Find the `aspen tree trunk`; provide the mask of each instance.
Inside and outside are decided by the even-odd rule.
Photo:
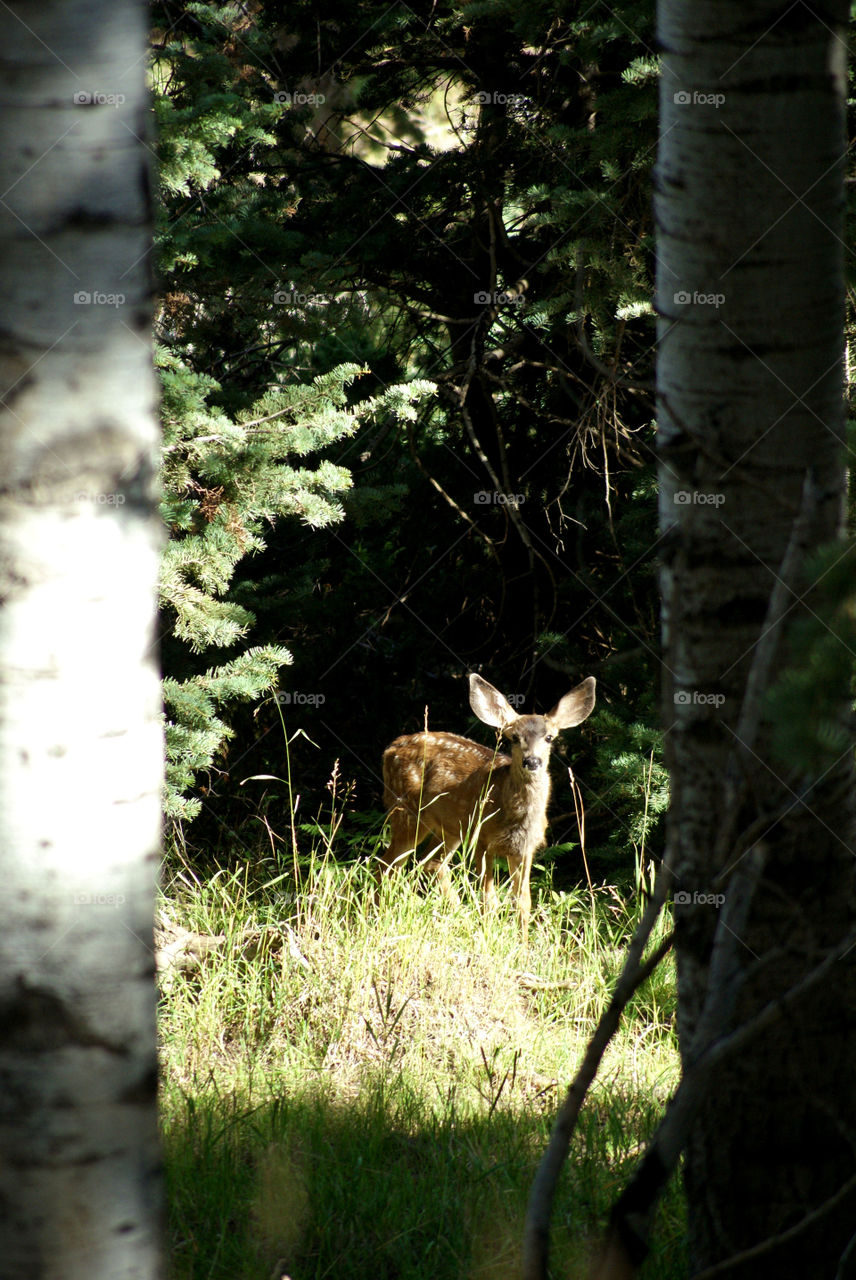
[[[777,586],[787,627],[804,608],[806,552],[841,535],[844,496],[843,303],[844,28],[849,7],[839,0],[816,7],[729,0],[659,0],[659,36],[663,50],[661,139],[657,175],[660,465],[667,735],[674,790],[668,837],[675,871],[680,1044],[685,1072],[707,1046],[697,1034],[703,1009],[718,983],[728,1015],[719,1036],[749,1021],[838,950],[832,979],[812,986],[714,1072],[689,1135],[684,1172],[689,1208],[691,1274],[752,1250],[717,1276],[813,1280],[856,1274],[856,1257],[838,1267],[856,1228],[856,1202],[849,1181],[856,1173],[856,979],[846,937],[854,922],[853,774],[850,751],[825,777],[788,776],[771,751],[762,693],[786,657],[770,603]],[[763,867],[739,937],[717,929],[724,894],[748,892],[748,863]],[[715,938],[727,963],[710,969]]]
[[[152,916],[158,854],[162,750],[153,627],[160,533],[154,507],[155,395],[149,337],[149,212],[144,8],[135,0],[43,0],[9,6],[3,20],[3,128],[0,137],[0,291],[4,312],[0,342],[0,873],[4,907],[0,945],[0,1277],[102,1280],[160,1275],[160,1180],[157,1134]]]

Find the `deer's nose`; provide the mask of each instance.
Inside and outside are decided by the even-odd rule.
[[[526,769],[533,772],[538,770],[541,766],[541,761],[539,757],[530,755],[523,758],[523,764]]]

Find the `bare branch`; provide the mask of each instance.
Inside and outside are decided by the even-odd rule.
[[[714,940],[707,997],[691,1047],[703,1046],[684,1070],[684,1075],[637,1170],[613,1208],[605,1248],[592,1271],[593,1280],[614,1280],[619,1276],[631,1276],[646,1255],[650,1219],[659,1196],[675,1168],[688,1130],[718,1056],[711,1049],[728,1024],[743,980],[736,952],[736,940],[744,930],[764,862],[764,851],[756,846],[739,865],[718,922]]]
[[[676,1164],[713,1069],[735,1046],[749,1041],[780,1015],[785,1001],[801,998],[807,978],[728,1035],[737,994],[748,976],[738,952],[767,853],[759,837],[732,866],[727,895],[714,935],[709,971],[708,995],[686,1052],[683,1078],[637,1171],[614,1206],[606,1245],[594,1274],[598,1280],[632,1274],[646,1254],[649,1223],[655,1205]],[[748,676],[735,739],[735,750],[725,776],[724,819],[714,851],[714,864],[720,867],[735,842],[737,817],[746,788],[745,771],[740,767],[743,754],[752,750],[760,728],[763,697],[769,681],[784,616],[804,557],[807,532],[816,508],[816,491],[810,471],[805,474],[802,499],[769,603],[765,621]],[[819,968],[824,970],[841,956],[838,947]]]
[[[686,1068],[683,1078],[639,1167],[614,1208],[606,1247],[594,1280],[611,1280],[619,1274],[632,1275],[646,1254],[648,1221],[658,1198],[675,1167],[697,1108],[706,1095],[713,1071],[726,1059],[744,1047],[827,981],[833,969],[856,944],[855,927],[801,980],[729,1034],[716,1037],[716,1029],[722,1019],[742,983],[732,982],[724,1000],[717,992],[712,978],[709,997],[700,1021],[700,1031],[705,1033],[706,1045]],[[733,912],[732,928],[748,913],[749,902],[744,902],[742,911]],[[630,1269],[622,1273],[608,1269],[621,1256]],[[797,1225],[801,1231],[809,1226],[813,1215],[809,1215]],[[832,1210],[833,1202],[828,1201],[815,1212]],[[771,1242],[763,1242],[766,1247],[773,1247]]]
[[[499,557],[494,540],[480,528],[476,521],[468,514],[436,479],[424,464],[417,451],[412,429],[408,429],[408,439],[411,456],[415,464],[432,486],[459,517],[465,521],[470,527],[485,543],[494,559],[499,564]]]
[[[668,867],[663,866],[657,878],[652,895],[629,946],[627,957],[608,1006],[602,1015],[587,1048],[583,1061],[558,1113],[549,1143],[535,1176],[528,1204],[523,1245],[523,1280],[546,1280],[549,1243],[549,1225],[556,1186],[585,1097],[611,1039],[618,1027],[622,1013],[635,992],[647,979],[670,949],[673,935],[669,934],[643,964],[642,954],[668,895],[672,878]]]
[[[793,1240],[845,1200],[856,1188],[856,1174],[832,1196],[790,1228],[767,1238],[759,1243],[693,1275],[691,1280],[710,1280],[731,1272],[733,1268],[755,1259]]]

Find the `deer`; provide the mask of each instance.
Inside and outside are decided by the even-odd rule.
[[[595,679],[589,676],[562,698],[547,715],[518,715],[503,695],[481,675],[469,673],[469,700],[471,709],[482,722],[497,729],[510,748],[510,756],[453,733],[426,731],[400,736],[389,745],[383,755],[384,801],[389,815],[390,841],[379,857],[376,872],[378,891],[384,875],[405,861],[429,834],[438,840],[420,864],[435,873],[443,895],[457,901],[448,872],[449,860],[465,838],[472,841],[476,871],[482,884],[485,910],[495,905],[494,862],[497,857],[507,859],[518,919],[525,940],[528,936],[531,908],[530,875],[534,854],[544,845],[550,794],[549,757],[558,732],[581,724],[595,708]]]

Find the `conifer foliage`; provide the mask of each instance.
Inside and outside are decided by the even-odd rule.
[[[162,196],[159,229],[162,367],[167,396],[166,508],[173,542],[166,559],[165,594],[172,631],[164,645],[169,681],[182,680],[185,710],[172,731],[175,812],[192,812],[177,797],[229,732],[222,708],[229,697],[259,697],[289,653],[296,688],[324,689],[371,803],[378,746],[399,730],[397,705],[413,697],[450,723],[461,706],[455,680],[475,665],[530,702],[549,705],[569,680],[594,672],[613,718],[603,728],[637,780],[646,777],[651,755],[629,726],[656,720],[655,507],[651,479],[652,233],[648,179],[655,148],[656,76],[650,3],[596,4],[558,16],[536,4],[318,5],[265,0],[253,6],[155,4],[152,75],[158,98]],[[602,826],[635,832],[640,786],[595,788]],[[238,661],[243,683],[233,695],[193,658],[214,644],[221,674]],[[324,779],[341,743],[315,722]],[[256,727],[274,725],[275,714],[261,709]],[[167,682],[170,710],[177,717],[177,690]],[[591,755],[590,783],[604,766]]]
[[[193,817],[201,803],[185,795],[199,770],[207,768],[231,731],[217,710],[234,700],[252,701],[277,684],[280,667],[291,662],[291,653],[281,645],[243,647],[254,620],[252,611],[226,596],[240,559],[264,548],[265,530],[281,517],[296,517],[311,529],[340,521],[344,515],[340,497],[351,485],[351,472],[324,459],[309,467],[300,463],[332,442],[353,435],[364,417],[394,409],[405,414],[413,401],[432,392],[431,383],[416,381],[360,403],[356,410],[346,404],[346,388],[362,372],[356,365],[343,365],[305,385],[287,386],[267,394],[233,420],[207,403],[219,389],[214,379],[193,372],[175,356],[161,350],[159,361],[163,390],[163,514],[171,535],[162,561],[161,602],[173,635],[197,653],[220,649],[238,652],[217,666],[179,680],[168,676],[163,687],[169,718],[167,729],[168,775],[167,814],[172,817]]]
[[[352,487],[351,471],[322,455],[332,444],[349,439],[366,420],[413,418],[413,404],[434,392],[430,381],[416,379],[349,403],[349,390],[367,370],[350,361],[303,380],[283,371],[243,407],[234,398],[228,412],[221,383],[199,366],[210,363],[210,353],[182,341],[189,296],[165,291],[157,365],[161,376],[163,429],[162,512],[170,536],[162,561],[161,596],[168,673],[163,685],[167,717],[167,816],[191,819],[200,809],[200,798],[188,795],[201,771],[210,769],[233,730],[223,712],[231,702],[251,702],[277,686],[281,667],[290,663],[293,655],[282,644],[250,644],[255,612],[231,593],[238,563],[264,549],[268,532],[282,519],[295,519],[308,529],[319,529],[343,520],[342,496]],[[236,17],[229,7],[188,6],[191,29],[212,35],[214,42],[179,38],[156,45],[155,78],[160,137],[161,221],[160,247],[163,278],[204,265],[240,244],[241,201],[234,184],[221,183],[223,148],[239,143],[243,155],[265,159],[276,139],[264,126],[282,114],[280,106],[242,95],[232,66],[215,43]],[[222,306],[242,306],[231,289],[207,291],[196,312],[204,328]],[[204,202],[210,192],[220,208],[212,238],[204,226]],[[262,305],[255,299],[254,323],[264,326],[264,311],[276,308],[275,291],[268,289]],[[222,212],[223,194],[232,204],[233,221],[227,224]],[[189,200],[182,213],[175,200]],[[193,660],[205,654],[205,669]]]

